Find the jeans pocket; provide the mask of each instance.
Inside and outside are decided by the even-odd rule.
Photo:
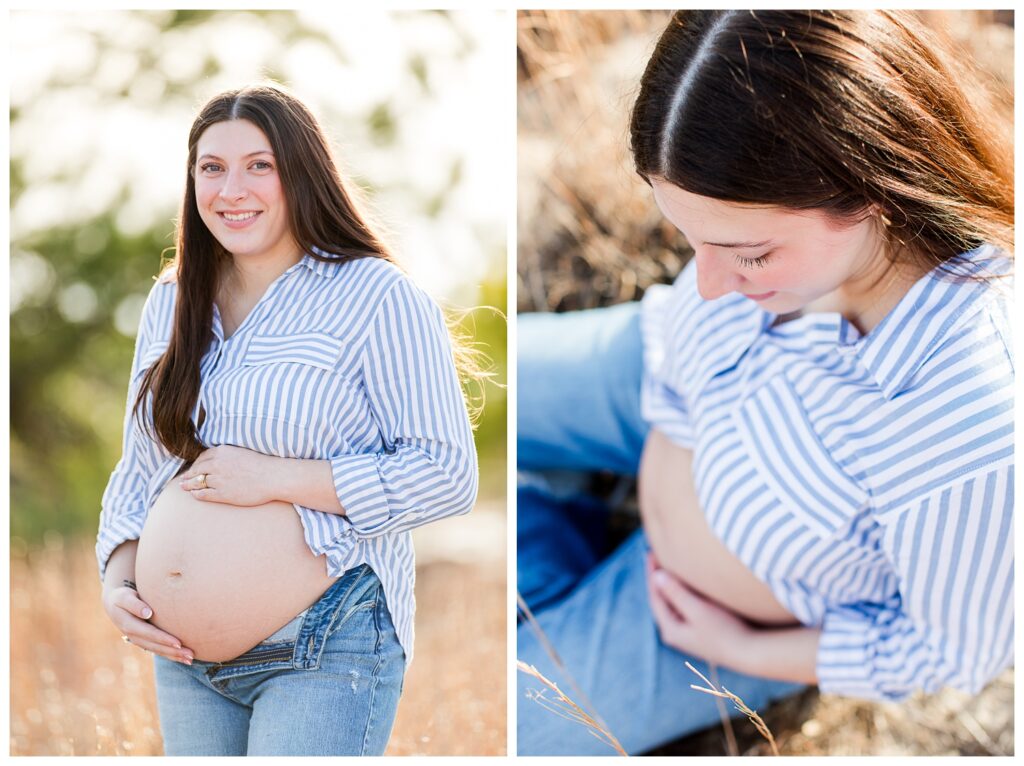
[[[336,633],[343,631],[355,635],[367,635],[372,629],[375,621],[374,612],[379,602],[384,599],[383,590],[378,580],[373,576],[376,582],[351,603],[343,603],[335,613],[334,618],[324,637],[329,638]]]

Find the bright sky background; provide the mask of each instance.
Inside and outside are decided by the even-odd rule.
[[[452,11],[451,22],[433,13],[320,8],[294,11],[303,24],[319,31],[343,53],[341,62],[323,39],[307,35],[284,46],[264,18],[234,10],[196,27],[161,35],[154,21],[162,11],[18,11],[11,14],[11,107],[22,111],[10,134],[12,156],[23,158],[30,185],[11,210],[13,310],[31,291],[50,288],[46,264],[17,244],[34,231],[86,221],[113,206],[121,189],[128,188],[127,202],[118,207],[117,226],[129,235],[165,224],[168,246],[184,181],[187,133],[198,106],[215,92],[259,79],[267,64],[285,77],[288,86],[316,112],[336,145],[344,171],[378,190],[372,201],[375,215],[385,223],[398,256],[417,282],[439,299],[460,305],[473,303],[480,280],[505,274],[506,222],[514,176],[514,55],[508,11]],[[374,140],[366,116],[385,103],[396,121],[396,142],[384,146]],[[213,57],[223,69],[185,97],[165,92],[164,78],[183,84],[196,82],[206,57]],[[448,186],[452,163],[461,158],[461,181],[436,217],[424,214],[424,202]],[[61,301],[71,315],[89,307],[88,286],[62,286]],[[426,61],[426,89],[406,64],[412,55]],[[83,229],[81,247],[103,247]],[[97,38],[114,42],[101,61]],[[123,90],[128,97],[113,100],[108,94]],[[39,96],[48,81],[62,83]],[[141,50],[153,60],[142,64]]]

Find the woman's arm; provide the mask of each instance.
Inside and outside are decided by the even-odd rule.
[[[153,610],[141,597],[134,586],[135,566],[138,540],[129,540],[120,544],[107,559],[103,580],[102,602],[109,619],[132,644],[148,651],[155,652],[175,661],[191,664],[194,656],[190,649],[183,647],[178,639],[148,622],[153,615]]]
[[[178,477],[180,486],[199,500],[245,506],[257,505],[274,501],[290,502],[323,512],[344,515],[345,511],[338,499],[330,460],[284,458],[230,445],[220,445],[203,451],[192,465]],[[203,480],[199,479],[200,474],[206,474],[207,488],[203,488]]]
[[[649,553],[647,567],[649,597],[653,614],[663,642],[683,652],[752,676],[808,684],[817,684],[816,665],[820,630],[806,627],[755,628],[729,610],[691,590],[679,579],[658,565]]]
[[[165,455],[163,448],[141,431],[133,416],[133,408],[143,373],[156,359],[166,346],[165,333],[172,320],[176,286],[157,281],[148,294],[141,318],[135,345],[126,401],[121,456],[111,474],[102,496],[96,552],[101,582],[120,582],[120,578],[106,578],[105,571],[109,557],[122,543],[139,539],[146,517],[147,509],[145,504],[147,484]]]

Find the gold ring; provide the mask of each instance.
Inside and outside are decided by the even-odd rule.
[[[204,473],[200,474],[198,478],[200,479],[201,483],[200,489],[204,489],[208,488],[207,482],[207,478],[208,474]]]
[[[124,643],[131,643],[131,640],[128,635],[122,635],[121,638]]]

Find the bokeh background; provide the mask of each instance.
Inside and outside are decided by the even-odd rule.
[[[517,14],[518,126],[517,307],[519,311],[562,311],[603,306],[639,299],[650,284],[672,282],[692,253],[684,239],[659,213],[647,185],[635,174],[628,148],[628,119],[644,67],[671,15],[670,11],[522,11]],[[814,689],[760,712],[786,755],[892,755],[1013,754],[1013,669],[1009,669],[975,697],[952,690],[900,704],[872,704],[820,694]],[[980,100],[987,102],[986,117],[1012,126],[1014,11],[922,11],[925,22],[960,49],[960,64],[976,71],[969,77]],[[657,755],[771,754],[767,743],[747,721],[740,720],[728,731],[722,725],[659,749]],[[635,498],[621,480],[597,475],[590,488],[616,500],[613,533],[622,534],[637,525]],[[715,698],[693,691],[693,704],[715,705]],[[564,689],[572,688],[561,678],[554,679]]]
[[[162,754],[150,656],[122,643],[102,609],[93,548],[102,492],[119,454],[128,373],[141,307],[166,250],[174,246],[174,221],[184,185],[187,132],[198,106],[218,91],[267,78],[287,85],[317,113],[336,148],[344,172],[361,187],[399,260],[418,283],[455,314],[476,307],[461,320],[494,372],[477,435],[482,474],[480,500],[473,513],[417,529],[418,571],[417,658],[408,675],[389,754],[503,754],[506,746],[505,328],[507,191],[512,179],[511,14],[503,12],[323,11],[17,11],[10,13],[10,176],[11,754]]]

